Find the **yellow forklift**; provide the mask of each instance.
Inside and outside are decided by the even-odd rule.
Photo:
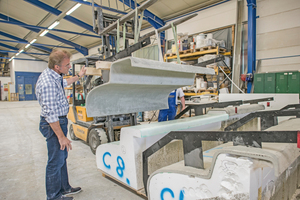
[[[113,115],[102,117],[97,117],[89,118],[86,113],[85,102],[84,96],[86,97],[91,89],[98,85],[109,81],[109,70],[102,70],[102,77],[92,81],[93,75],[86,75],[83,85],[83,90],[84,94],[83,98],[76,98],[75,87],[75,83],[73,83],[72,94],[73,92],[72,105],[69,110],[68,117],[72,122],[69,128],[69,133],[72,140],[76,140],[80,139],[89,145],[94,155],[97,147],[101,144],[119,140],[120,136],[120,128],[127,126],[132,126],[137,124],[136,119],[136,113]],[[123,33],[119,31],[117,24],[119,17],[110,15],[102,12],[99,8],[94,16],[98,16],[94,19],[96,23],[95,23],[97,31],[101,36],[102,44],[101,48],[98,49],[100,56],[93,56],[82,58],[72,62],[73,76],[75,73],[75,65],[84,65],[87,67],[91,66],[95,67],[97,61],[106,61],[113,62],[119,59],[131,56],[133,52],[145,47],[150,44],[150,36],[157,34],[157,32],[153,31],[141,37],[135,37],[134,33],[139,33],[140,27],[136,31],[138,17],[134,20],[122,21],[123,27]],[[172,24],[176,26],[196,16],[198,14],[194,14],[178,20]],[[119,36],[123,36],[124,44],[124,50],[119,51],[118,44]],[[166,25],[158,29],[158,34],[172,27],[170,25]],[[129,39],[134,39],[135,43],[129,47]],[[128,18],[121,17],[122,20],[127,20]],[[112,31],[113,28],[117,28],[116,32]],[[127,14],[132,17],[133,12]]]
[[[77,93],[77,99],[76,94],[75,83],[73,83],[72,90],[72,104],[69,109],[68,118],[72,122],[69,127],[69,132],[71,140],[81,140],[90,146],[91,151],[95,154],[97,147],[101,144],[114,141],[118,141],[120,138],[120,128],[128,126],[136,125],[136,113],[128,114],[118,115],[102,117],[87,117],[85,105],[85,97],[91,89],[99,84],[103,83],[103,81],[91,81],[93,76],[89,75],[86,78],[83,84],[84,95]],[[75,65],[95,66],[96,61],[102,60],[97,57],[86,57],[72,62],[73,68],[73,74],[75,74]],[[108,75],[108,72],[104,73],[104,74]],[[98,80],[103,78],[101,76]],[[106,82],[109,81],[107,77]]]
[[[114,115],[103,117],[88,117],[86,113],[85,102],[85,98],[88,94],[88,93],[92,88],[109,81],[109,70],[102,70],[102,76],[92,81],[93,75],[86,75],[83,84],[83,89],[84,95],[79,95],[76,99],[76,94],[75,83],[73,83],[72,90],[72,104],[69,109],[68,118],[73,122],[69,127],[69,133],[72,140],[76,140],[80,139],[90,146],[92,152],[95,154],[97,147],[101,144],[114,141],[118,141],[120,137],[120,129],[123,127],[136,125],[136,113],[118,115]],[[129,47],[128,40],[125,41],[125,49],[117,53],[115,48],[111,48],[107,40],[109,36],[103,36],[104,44],[100,50],[100,56],[93,56],[82,58],[72,62],[72,74],[75,74],[75,65],[79,65],[89,67],[96,67],[96,61],[107,61],[111,62],[130,56],[133,52],[142,48],[150,44],[150,36],[140,41]]]

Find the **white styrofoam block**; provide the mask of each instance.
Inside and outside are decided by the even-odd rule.
[[[166,199],[195,200],[204,198],[229,199],[249,200],[266,199],[270,199],[271,196],[274,196],[276,191],[280,191],[280,187],[283,187],[280,180],[287,180],[291,175],[290,170],[300,156],[299,150],[296,144],[274,143],[262,143],[262,149],[256,148],[237,146],[232,146],[232,142],[223,144],[212,149],[208,150],[203,153],[204,161],[204,169],[199,169],[185,166],[183,161],[162,168],[152,173],[148,180],[148,184],[147,188],[149,200]],[[284,189],[285,195],[290,191]],[[296,186],[289,185],[294,189]]]
[[[177,199],[182,200],[191,200],[215,198],[234,199],[244,200],[253,199],[258,199],[258,190],[262,185],[264,179],[262,175],[264,170],[269,174],[274,174],[273,169],[269,167],[261,168],[257,166],[253,159],[233,156],[226,154],[220,154],[217,158],[212,175],[210,179],[206,179],[190,175],[170,172],[168,173],[158,173],[151,177],[148,194],[148,198],[152,200],[164,199],[165,200]]]
[[[126,184],[136,190],[143,188],[142,175],[142,152],[164,136],[171,131],[180,130],[189,130],[193,129],[198,130],[215,130],[221,128],[221,121],[228,120],[228,115],[224,112],[219,113],[212,113],[205,115],[169,121],[122,128],[121,131],[120,141],[100,145],[97,149],[96,156],[97,168],[105,173]],[[178,154],[178,151],[173,153]]]
[[[195,200],[203,198],[230,199],[248,199],[252,200],[263,199],[267,200],[281,192],[283,192],[285,196],[289,196],[297,186],[296,182],[285,183],[289,188],[283,189],[282,180],[288,180],[290,176],[296,176],[290,172],[299,166],[299,161],[300,153],[296,144],[284,143],[274,143],[262,142],[262,148],[255,148],[240,146],[233,146],[233,142],[229,142],[203,152],[204,162],[204,169],[199,169],[184,166],[184,160],[162,168],[156,171],[149,176],[147,189],[149,200],[164,199],[166,200],[173,199]],[[299,130],[300,127],[299,118],[295,118],[283,122],[266,130],[270,131]]]
[[[209,130],[207,131],[220,130],[222,126],[222,121],[237,119],[243,117],[250,112],[263,109],[263,106],[253,105],[249,105],[247,106],[240,106],[237,113],[230,113],[230,108],[224,109],[218,109],[209,111],[208,114],[187,118],[157,123],[146,124],[137,126],[126,127],[121,129],[120,141],[101,145],[97,148],[96,155],[97,166],[100,170],[109,175],[126,184],[136,190],[143,188],[142,175],[142,152],[171,131],[179,130],[200,131]],[[177,151],[168,157],[174,157],[179,158],[180,151]],[[166,166],[158,163],[160,167]]]

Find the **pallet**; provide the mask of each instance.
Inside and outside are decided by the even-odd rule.
[[[194,52],[194,49],[189,49],[182,51],[185,53],[183,54],[192,53]]]
[[[217,47],[209,46],[205,46],[207,47],[203,47],[194,49],[194,52],[205,51],[206,50],[217,49]],[[219,48],[219,52],[225,53],[226,51],[226,49],[224,48]]]
[[[216,91],[216,89],[199,89],[198,88],[197,93],[205,93],[203,92],[210,93],[215,93]],[[185,90],[182,92],[187,93],[195,93],[195,90]]]
[[[183,51],[179,51],[179,55],[183,55],[185,54],[199,52],[204,51],[217,49],[217,47],[209,46],[204,47],[195,49],[188,49]],[[172,56],[176,56],[176,53],[167,53],[169,54],[165,54],[165,58],[172,57]],[[219,52],[222,53],[226,53],[226,49],[224,48],[219,48]]]
[[[117,179],[107,174],[101,170],[99,170],[102,174],[102,176],[116,183],[126,189],[134,193],[135,193],[143,198],[147,200],[148,198],[145,193],[145,192],[144,188],[143,188],[139,190],[137,190],[129,186],[122,182],[121,182]]]
[[[176,55],[176,53],[169,53],[164,55],[166,55],[166,57],[170,57]]]
[[[19,94],[17,93],[10,93],[10,101],[19,101]]]

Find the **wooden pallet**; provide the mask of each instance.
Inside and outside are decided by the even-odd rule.
[[[195,49],[188,49],[183,51],[179,51],[179,54],[180,56],[191,53],[201,52],[209,50],[214,50],[218,48],[216,47],[210,46],[206,46],[208,47],[204,47]],[[167,53],[169,54],[165,54],[165,59],[168,59],[170,57],[176,56],[176,53]],[[222,53],[226,53],[226,49],[224,48],[219,48],[219,52]],[[194,55],[190,55],[191,57]],[[182,60],[184,60],[183,58]]]
[[[10,101],[19,101],[19,94],[17,93],[10,93]]]
[[[176,53],[169,53],[164,55],[167,57],[170,57],[176,55]]]
[[[182,51],[185,53],[183,54],[192,53],[194,52],[194,49],[189,49]]]
[[[203,47],[194,49],[194,52],[205,51],[206,50],[217,49],[217,47],[209,46],[205,46],[207,47]],[[219,52],[225,53],[226,51],[226,49],[224,48],[219,48]]]
[[[133,188],[122,182],[121,182],[117,179],[107,174],[101,170],[99,170],[102,174],[102,176],[116,183],[126,189],[134,193],[135,193],[143,198],[147,200],[148,199],[145,193],[145,192],[144,188],[143,188],[139,190],[137,190]]]
[[[216,91],[216,89],[198,89],[197,92],[198,93],[208,92],[209,93],[215,93]],[[193,93],[196,91],[194,90],[185,90],[182,92],[187,93]]]

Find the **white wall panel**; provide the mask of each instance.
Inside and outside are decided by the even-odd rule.
[[[295,71],[299,71],[300,69],[298,62],[297,64],[276,64],[275,62],[275,64],[267,66],[264,66],[262,65],[258,72],[260,73],[263,72],[278,72]]]
[[[281,30],[257,35],[257,51],[267,50],[281,48],[297,46],[300,46],[300,25],[299,27]]]
[[[258,2],[257,14],[259,17],[257,20],[257,59],[280,57],[283,57],[295,55],[300,55],[300,33],[299,35],[300,27],[300,0],[264,0]],[[300,70],[300,57],[291,57],[289,58],[285,58],[269,60],[262,60],[261,65],[257,72],[267,72],[290,71]]]
[[[259,18],[264,17],[272,15],[274,15],[274,13],[279,13],[288,12],[295,9],[300,8],[300,1],[298,0],[263,0],[261,1],[257,1],[258,6],[257,11],[257,15],[258,15],[261,17]]]
[[[270,32],[286,29],[298,27],[300,26],[300,8],[291,10],[279,13],[275,13],[271,15],[265,17],[261,17],[257,19],[257,34],[265,33]]]
[[[11,73],[11,80],[14,84],[15,82],[15,71],[26,72],[41,72],[48,67],[48,63],[42,61],[38,61],[20,60],[15,60],[15,59],[11,61],[10,69],[11,69],[10,75]],[[34,58],[24,55],[19,55],[17,58],[33,59]]]
[[[261,68],[258,69],[258,72],[266,72],[289,71],[300,70],[300,57],[289,57],[291,58],[286,58],[267,60],[262,60],[261,63]],[[271,49],[259,51],[257,51],[257,59],[267,58],[282,57],[290,56],[295,55],[300,55],[300,45],[296,46],[286,47],[281,48]]]
[[[235,24],[236,22],[236,1],[234,0],[207,9],[198,12],[198,16],[195,17],[182,24],[178,25],[177,32],[180,33],[184,33],[188,32],[188,34],[193,34],[222,27]],[[173,39],[173,33],[171,29],[170,29],[166,31],[166,37],[168,40]]]

